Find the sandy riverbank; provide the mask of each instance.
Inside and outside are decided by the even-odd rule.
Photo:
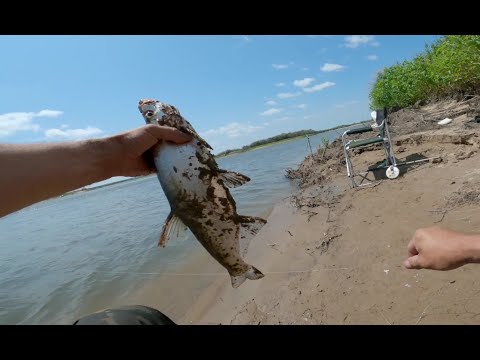
[[[449,272],[407,270],[401,265],[407,254],[406,246],[416,228],[435,224],[466,232],[480,232],[478,206],[480,191],[480,124],[470,121],[476,116],[480,100],[467,103],[444,103],[418,109],[403,110],[393,115],[391,128],[397,157],[400,161],[422,158],[440,157],[442,159],[404,167],[400,178],[378,182],[376,186],[353,190],[346,175],[344,160],[339,141],[332,143],[323,158],[309,156],[293,173],[300,180],[299,191],[287,201],[276,205],[268,219],[268,223],[251,243],[246,260],[266,273],[266,277],[257,281],[248,281],[236,290],[231,288],[228,276],[217,275],[211,278],[206,289],[198,289],[194,296],[185,294],[191,301],[180,311],[173,305],[164,310],[180,324],[475,324],[480,323],[480,268],[472,264]],[[354,158],[355,168],[365,168],[383,159],[383,149],[375,148],[369,151],[358,152]],[[198,259],[192,272],[225,272],[205,255],[204,260]],[[175,288],[191,289],[198,279],[175,280]],[[435,123],[448,115],[455,120],[444,127]],[[155,298],[153,293],[141,298]],[[470,112],[461,111],[467,107]]]

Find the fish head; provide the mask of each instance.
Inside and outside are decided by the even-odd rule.
[[[138,108],[144,118],[146,123],[149,124],[163,125],[168,126],[177,127],[178,121],[180,114],[178,110],[173,106],[156,100],[150,99],[141,99],[139,102]]]

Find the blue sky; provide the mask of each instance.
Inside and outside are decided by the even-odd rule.
[[[19,143],[72,140],[106,136],[144,125],[137,107],[139,98],[152,98],[173,104],[212,145],[215,153],[284,132],[310,128],[321,129],[367,119],[370,113],[368,95],[376,72],[384,67],[410,58],[424,49],[425,44],[436,40],[436,36],[305,35],[285,36],[226,35],[222,36],[0,36],[0,142]]]

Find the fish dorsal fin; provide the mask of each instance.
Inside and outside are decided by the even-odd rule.
[[[162,247],[165,247],[168,241],[171,242],[176,240],[183,236],[188,230],[187,226],[186,226],[178,216],[171,211],[164,223],[160,237],[158,245]]]
[[[258,217],[244,216],[240,216],[240,240],[239,238],[240,253],[243,258],[246,255],[250,242],[253,238],[267,222],[267,221],[263,219]]]
[[[226,187],[233,188],[238,187],[250,181],[250,178],[242,174],[236,172],[223,170],[220,170],[219,177],[219,178],[223,180],[224,183]]]

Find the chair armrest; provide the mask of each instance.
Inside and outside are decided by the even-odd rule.
[[[344,134],[347,135],[354,134],[358,134],[368,132],[374,131],[373,130],[371,126],[368,127],[364,127],[355,129],[346,130]]]

